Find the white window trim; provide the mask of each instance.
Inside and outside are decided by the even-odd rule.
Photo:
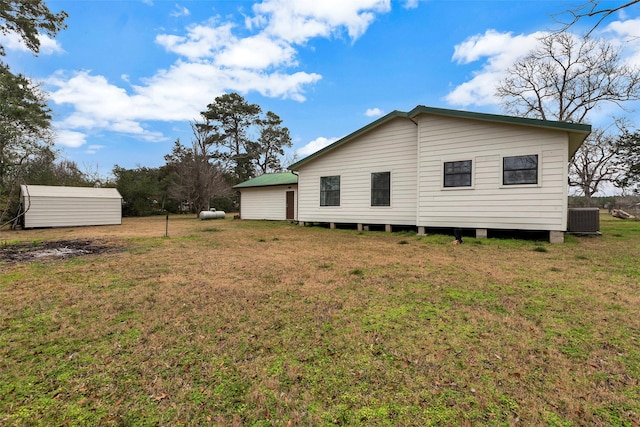
[[[542,154],[541,150],[521,150],[511,153],[504,153],[500,154],[499,165],[499,188],[504,189],[508,189],[512,188],[516,189],[529,188],[538,188],[542,187]],[[511,157],[526,156],[529,155],[537,155],[538,160],[537,169],[537,184],[509,184],[505,185],[503,181],[504,172],[503,169],[504,161],[502,160],[506,157]]]
[[[441,191],[458,191],[471,190],[475,189],[476,175],[475,177],[476,160],[475,156],[457,156],[453,157],[444,157],[440,159],[440,187]],[[450,162],[457,162],[460,161],[472,161],[471,176],[471,186],[467,186],[447,187],[444,186],[444,173],[445,163]]]

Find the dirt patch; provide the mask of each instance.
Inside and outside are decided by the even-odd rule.
[[[67,259],[79,256],[119,252],[122,248],[102,241],[88,240],[78,240],[68,240],[37,242],[29,242],[7,245],[0,245],[0,262],[26,262],[39,261],[53,259]]]

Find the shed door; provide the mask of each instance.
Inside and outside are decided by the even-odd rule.
[[[293,191],[287,191],[286,194],[286,219],[289,220],[294,220],[295,218],[294,207],[295,209],[295,197],[294,199],[295,192]]]

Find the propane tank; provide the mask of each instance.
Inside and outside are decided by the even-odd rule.
[[[199,213],[199,217],[201,220],[218,219],[224,219],[225,217],[225,212],[223,211],[217,211],[214,209],[207,211],[202,211]]]

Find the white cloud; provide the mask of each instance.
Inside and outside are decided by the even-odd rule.
[[[64,50],[61,45],[57,40],[51,38],[46,35],[39,35],[40,44],[40,48],[39,52],[42,54],[49,55],[60,53],[64,53]]]
[[[306,100],[303,90],[305,86],[317,82],[322,78],[319,74],[311,73],[299,72],[292,74],[279,73],[265,74],[255,72],[243,71],[235,71],[229,78],[229,87],[242,93],[253,91],[259,92],[261,95],[269,97],[278,97],[302,102]]]
[[[444,98],[449,104],[466,107],[470,105],[482,106],[489,105],[496,105],[501,101],[495,94],[497,84],[504,76],[503,70],[490,70],[486,68],[482,70],[474,73],[474,77],[470,80],[459,85]]]
[[[263,34],[260,34],[255,36],[244,38],[229,46],[216,57],[216,62],[219,66],[235,68],[266,69],[270,67],[287,66],[294,66],[298,64],[294,61],[296,51],[291,45],[280,40],[275,40],[270,38]]]
[[[175,6],[175,10],[169,14],[172,17],[183,17],[188,16],[190,15],[190,11],[186,7],[176,4]]]
[[[419,4],[419,0],[406,0],[404,6],[404,8],[408,9],[412,9],[417,8]]]
[[[199,116],[199,112],[213,99],[228,90],[244,93],[255,91],[265,96],[287,98],[304,102],[304,87],[319,80],[319,75],[300,72],[291,74],[281,73],[265,74],[257,71],[220,69],[211,64],[187,63],[179,62],[168,70],[162,70],[152,77],[144,80],[142,85],[132,86],[132,93],[109,82],[105,77],[92,75],[90,71],[77,72],[70,76],[57,74],[48,79],[47,84],[50,88],[50,98],[55,104],[73,106],[74,111],[60,122],[64,128],[88,130],[98,128],[139,136],[146,140],[158,141],[165,140],[161,134],[147,131],[140,125],[139,121],[189,121]]]
[[[482,34],[473,35],[454,47],[453,60],[460,64],[469,64],[480,60],[484,60],[480,69],[472,72],[473,78],[455,87],[444,99],[450,104],[465,107],[471,105],[481,106],[498,104],[499,100],[495,95],[496,85],[505,75],[506,70],[518,60],[536,46],[539,38],[544,36],[544,32],[537,32],[527,35],[520,34],[514,36],[511,32],[503,33],[491,29]]]
[[[612,22],[606,27],[605,31],[609,31],[613,32],[622,37],[636,38],[640,37],[640,18],[634,18],[636,19],[621,20]]]
[[[365,115],[368,117],[379,117],[383,115],[384,114],[382,110],[381,109],[376,107],[377,108],[370,108],[366,110]]]
[[[4,46],[6,50],[9,50],[25,52],[31,52],[24,43],[18,34],[11,32],[12,33],[4,34],[0,33],[0,45]],[[64,50],[58,41],[55,40],[44,34],[40,34],[38,37],[40,44],[39,53],[45,55],[50,55],[58,53],[64,53]]]
[[[344,28],[351,39],[355,40],[363,34],[374,20],[377,14],[386,13],[391,10],[391,0],[354,0],[350,1],[338,0],[298,0],[294,1],[286,0],[266,0],[254,5],[255,18],[249,21],[251,26],[260,27],[265,26],[265,32],[271,36],[297,44],[302,44],[311,38],[318,37],[328,37],[339,32]]]
[[[168,51],[185,57],[191,60],[197,60],[203,58],[211,58],[223,48],[237,43],[237,39],[232,35],[233,23],[227,23],[217,26],[215,20],[211,20],[204,24],[194,25],[187,28],[187,35],[183,36],[160,34],[156,36],[156,43],[162,46]]]
[[[87,146],[87,147],[85,151],[86,154],[96,154],[97,152],[106,147],[103,145],[94,145],[96,144],[92,145]]]
[[[489,29],[483,34],[478,34],[470,37],[454,47],[454,54],[452,59],[461,64],[467,64],[478,60],[483,57],[496,57],[510,64],[513,59],[525,54],[536,45],[537,41],[544,33],[534,33],[530,35],[520,35],[514,36],[512,32],[501,33],[495,30]]]
[[[73,148],[79,147],[85,144],[87,136],[85,133],[63,129],[58,128],[58,123],[54,123],[53,126],[56,130],[56,145]]]
[[[162,141],[167,139],[160,133],[147,130],[137,121],[148,117],[141,116],[137,111],[137,104],[143,104],[147,101],[139,96],[131,96],[123,89],[111,84],[103,76],[93,76],[87,71],[82,71],[74,74],[71,78],[58,74],[48,80],[46,84],[59,88],[50,92],[50,99],[57,104],[72,104],[75,110],[69,115],[56,123],[59,145],[77,147],[85,143],[86,138],[80,137],[96,129],[102,129],[136,136],[143,140],[150,141]]]
[[[234,25],[229,23],[218,26],[212,21],[209,25],[197,25],[189,27],[187,36],[181,36],[161,34],[156,37],[156,42],[170,52],[183,56],[192,61],[213,60],[218,67],[261,69],[279,66],[296,66],[294,59],[296,51],[290,44],[278,39],[270,38],[263,33],[239,39],[234,36],[232,32]]]
[[[122,133],[147,141],[159,141],[167,139],[161,133],[150,131],[146,121],[186,121],[195,119],[210,101],[224,92],[235,91],[243,94],[256,92],[268,97],[305,101],[305,90],[323,77],[316,73],[296,70],[298,49],[312,38],[341,36],[345,32],[353,42],[364,33],[379,14],[388,12],[391,8],[391,0],[326,0],[321,2],[314,0],[266,0],[253,6],[252,16],[244,16],[245,28],[240,28],[233,22],[218,16],[188,27],[182,34],[160,33],[154,41],[168,52],[180,56],[175,62],[134,83],[124,70],[120,81],[126,88],[120,87],[103,76],[87,71],[68,73],[58,72],[47,80],[52,102],[70,107],[73,111],[58,122],[59,129],[69,132],[76,131],[79,135],[104,130]],[[187,9],[176,5],[175,15],[188,13]],[[328,140],[320,139],[309,144],[314,146]],[[75,144],[82,144],[84,140],[77,138]]]
[[[56,104],[71,104],[75,106],[76,112],[83,113],[97,120],[107,117],[121,119],[129,115],[125,108],[130,100],[125,90],[109,83],[104,76],[92,76],[88,70],[77,73],[67,80],[65,75],[58,74],[49,79],[46,83],[59,87],[58,90],[50,92],[50,97]]]
[[[316,152],[321,149],[335,142],[341,138],[332,138],[318,137],[301,148],[296,150],[295,152],[297,156],[305,157]]]
[[[624,44],[625,49],[628,54],[627,59],[628,63],[633,66],[640,67],[640,18],[623,21],[615,21],[607,26],[604,33],[614,34],[613,36],[620,39]]]
[[[510,67],[519,59],[536,47],[539,39],[548,33],[543,32],[515,35],[510,32],[502,33],[491,29],[482,34],[478,34],[470,37],[454,47],[453,61],[463,65],[479,62],[479,68],[471,72],[471,77],[466,81],[456,86],[446,95],[445,100],[452,105],[466,107],[472,105],[478,106],[497,105],[501,102],[495,95],[496,85],[506,76],[506,70]],[[630,65],[640,66],[640,41],[638,37],[640,25],[640,18],[632,20],[612,22],[602,34],[611,42],[624,48],[625,61]]]

